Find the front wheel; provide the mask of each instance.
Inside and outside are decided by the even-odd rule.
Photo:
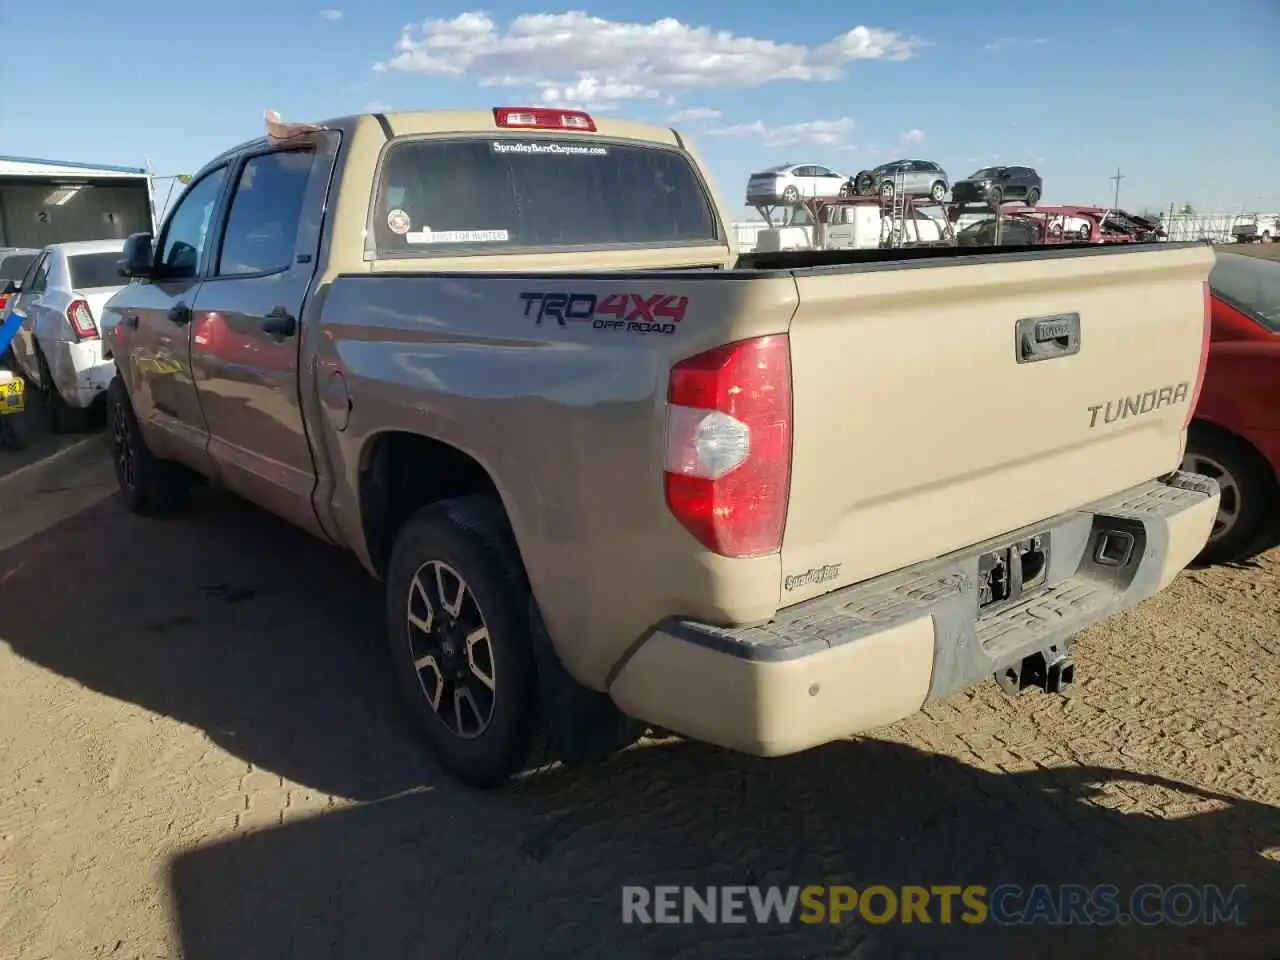
[[[386,581],[386,614],[392,659],[406,700],[418,719],[429,750],[442,768],[473,787],[494,788],[525,768],[538,723],[538,682],[529,614],[529,589],[499,506],[487,497],[464,497],[426,506],[407,523],[396,539]]]
[[[1003,190],[999,187],[992,187],[988,192],[988,201],[991,208],[997,211],[999,210],[1004,200]]]
[[[799,194],[798,189],[794,186],[787,186],[781,194],[783,200],[788,203],[796,203],[799,199]]]
[[[1182,469],[1213,478],[1218,483],[1220,491],[1219,510],[1207,543],[1198,559],[1206,563],[1232,562],[1247,558],[1268,532],[1267,524],[1280,504],[1280,483],[1267,461],[1251,445],[1233,435],[1198,422],[1191,425]]]
[[[131,512],[142,515],[159,514],[178,507],[186,498],[192,484],[180,465],[156,457],[147,446],[141,432],[126,389],[120,377],[115,376],[108,387],[106,399],[108,429],[110,433],[113,464],[121,498]]]

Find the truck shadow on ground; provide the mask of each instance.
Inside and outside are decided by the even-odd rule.
[[[548,774],[505,793],[478,795],[444,787],[331,813],[197,849],[176,858],[169,877],[186,960],[295,957],[500,958],[868,958],[1081,956],[1099,950],[1125,957],[1271,958],[1280,932],[1280,865],[1261,856],[1262,848],[1280,838],[1280,813],[1263,805],[1222,797],[1222,808],[1175,821],[1119,812],[1092,801],[1117,798],[1136,783],[1185,798],[1185,784],[1085,767],[997,776],[901,744],[863,739],[776,761],[757,761],[690,744],[637,750],[596,771]],[[622,885],[882,885],[896,891],[907,885],[1056,885],[1118,886],[1123,910],[1129,893],[1141,884],[1246,886],[1251,897],[1244,925],[1020,927],[959,922],[944,924],[935,900],[931,924],[873,924],[847,915],[841,924],[627,925],[622,922]],[[1016,910],[1027,904],[1025,895],[1001,901]]]
[[[1073,955],[1113,944],[1125,955],[1271,957],[1280,934],[1280,865],[1261,853],[1280,844],[1280,810],[1232,797],[1207,798],[1192,787],[1117,770],[1081,767],[998,776],[897,743],[864,738],[780,760],[758,761],[687,743],[637,749],[600,768],[573,772],[552,770],[503,793],[477,794],[440,777],[423,755],[400,708],[385,658],[379,587],[347,556],[217,491],[204,491],[185,517],[161,521],[129,517],[114,498],[100,501],[0,554],[0,635],[14,653],[87,687],[196,727],[233,756],[315,790],[366,803],[192,850],[176,858],[170,879],[185,958],[376,957],[868,957]],[[712,884],[1087,884],[1246,884],[1254,894],[1251,922],[1245,927],[1071,928],[846,923],[776,928],[621,925],[621,884]],[[1143,805],[1191,812],[1178,820],[1123,812],[1130,789],[1143,791]]]

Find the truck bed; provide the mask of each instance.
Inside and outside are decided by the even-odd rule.
[[[353,463],[375,428],[416,432],[423,417],[436,438],[473,456],[498,483],[534,587],[575,676],[598,686],[627,643],[673,613],[723,627],[765,622],[784,607],[1005,534],[1127,490],[1178,468],[1205,335],[1203,288],[1214,258],[1207,245],[1167,244],[979,250],[966,247],[744,255],[733,269],[411,273],[375,265],[373,273],[338,275],[323,298],[318,361],[344,369],[356,405],[340,443]],[[760,336],[786,336],[789,345],[793,417],[789,497],[781,550],[768,556],[732,560],[706,551],[672,515],[663,493],[668,379],[674,363],[721,345]],[[678,318],[632,328],[596,308],[634,298],[686,304]],[[1038,356],[1021,358],[1020,330]]]

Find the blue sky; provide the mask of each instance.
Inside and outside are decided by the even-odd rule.
[[[956,178],[990,162],[1034,164],[1046,179],[1046,202],[1107,202],[1117,166],[1124,172],[1121,205],[1135,209],[1191,201],[1199,210],[1280,209],[1280,2],[1276,0],[1120,0],[1033,4],[1011,0],[915,0],[911,3],[806,5],[755,0],[710,0],[681,6],[618,2],[542,6],[501,2],[452,5],[390,0],[361,9],[338,0],[223,0],[210,4],[64,0],[7,5],[3,30],[6,51],[0,95],[0,154],[153,166],[157,173],[190,172],[225,147],[261,133],[263,109],[276,108],[286,120],[320,119],[368,109],[428,109],[561,102],[650,122],[685,115],[675,125],[698,143],[726,200],[736,207],[749,171],[784,161],[819,161],[849,174],[900,155],[936,159]],[[54,47],[24,40],[53,37]]]

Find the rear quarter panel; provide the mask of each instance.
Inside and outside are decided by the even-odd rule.
[[[1212,343],[1204,383],[1196,412],[1197,418],[1207,420],[1236,433],[1254,430],[1271,431],[1280,430],[1280,336],[1273,336],[1268,340],[1238,340]]]
[[[339,431],[333,406],[322,406],[322,444],[331,448],[335,465],[334,514],[345,541],[363,550],[358,497],[359,472],[373,440],[385,430],[427,435],[468,453],[488,471],[504,501],[536,597],[565,665],[581,682],[603,690],[608,669],[659,618],[680,612],[715,624],[749,621],[770,617],[779,599],[779,557],[729,561],[709,556],[666,510],[662,476],[668,369],[679,359],[735,339],[784,332],[796,307],[795,282],[788,276],[758,279],[717,271],[699,274],[489,275],[466,274],[339,276],[323,296],[315,348],[319,393],[335,370],[343,372],[352,400],[350,425]],[[642,296],[688,297],[684,318],[665,334],[601,328],[589,318],[561,321],[539,310],[540,298],[557,294]]]

